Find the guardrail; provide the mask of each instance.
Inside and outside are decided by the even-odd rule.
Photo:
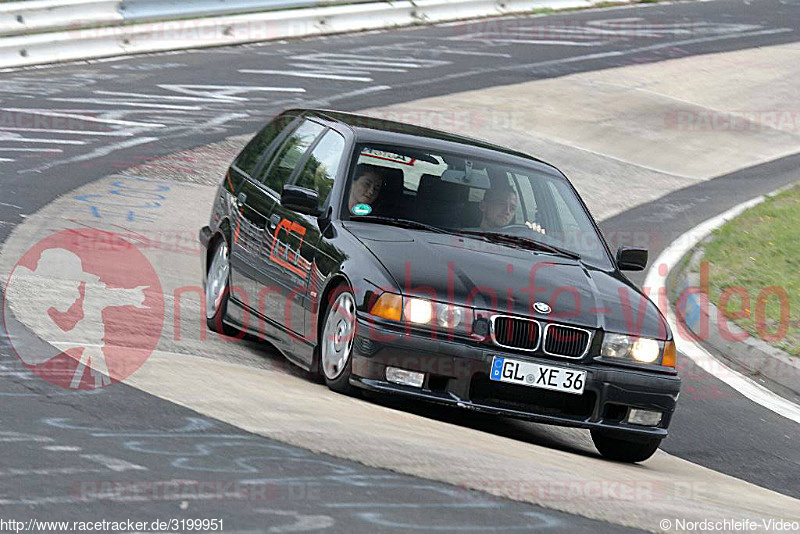
[[[70,28],[170,20],[291,9],[325,7],[340,4],[351,4],[375,2],[375,0],[328,1],[298,0],[186,0],[180,1],[160,0],[23,0],[14,2],[0,3],[0,36],[7,36]]]
[[[34,0],[0,4],[0,67],[6,68],[65,61],[83,60],[121,55],[224,45],[334,33],[377,29],[526,12],[542,8],[588,7],[602,0],[449,0],[351,1],[346,4],[303,0],[194,0],[170,2],[151,0]],[[243,13],[258,6],[260,12]]]
[[[30,1],[11,2],[0,4],[0,36],[6,36],[35,33],[50,30],[66,29],[77,23],[84,25],[106,25],[119,24],[124,21],[119,9],[120,0],[34,0]]]
[[[157,20],[165,20],[236,14],[286,9],[294,9],[320,7],[325,7],[338,4],[350,4],[375,2],[375,0],[337,1],[283,0],[188,0],[176,1],[154,0],[121,0],[119,9],[125,21],[130,22],[147,22]]]

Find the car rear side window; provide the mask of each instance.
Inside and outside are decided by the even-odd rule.
[[[286,139],[277,154],[274,162],[269,169],[265,168],[259,179],[268,187],[280,195],[284,185],[288,182],[296,166],[302,159],[307,150],[325,129],[325,127],[313,121],[306,120]]]
[[[333,130],[329,130],[317,144],[314,148],[307,162],[296,180],[296,185],[309,189],[317,191],[321,207],[324,203],[331,189],[345,149],[345,138]]]
[[[234,165],[241,171],[252,177],[258,166],[262,158],[266,156],[269,149],[278,136],[297,116],[296,114],[285,114],[276,118],[255,135],[234,161]]]

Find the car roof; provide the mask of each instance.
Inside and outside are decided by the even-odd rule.
[[[558,176],[564,176],[560,171],[548,163],[524,153],[505,147],[468,137],[414,125],[370,116],[323,109],[297,109],[291,111],[314,115],[346,126],[354,133],[357,143],[372,143],[390,145],[394,144],[456,153],[456,154],[511,164],[532,166]]]

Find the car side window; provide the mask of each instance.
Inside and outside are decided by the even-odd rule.
[[[331,189],[345,149],[345,140],[343,136],[333,130],[329,130],[315,146],[305,165],[296,180],[295,185],[317,191],[319,199],[320,207],[324,204]]]
[[[296,114],[285,114],[279,116],[257,133],[240,153],[233,164],[241,171],[252,177],[262,159],[266,155],[274,141],[276,141],[280,134],[297,116]]]
[[[305,120],[284,142],[270,168],[265,167],[259,178],[265,185],[280,195],[284,186],[289,180],[296,166],[302,159],[307,150],[325,129],[325,127],[313,121]]]

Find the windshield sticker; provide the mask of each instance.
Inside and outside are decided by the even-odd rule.
[[[362,216],[363,215],[369,215],[372,211],[371,205],[365,204],[356,204],[351,208],[351,212],[356,215]]]

